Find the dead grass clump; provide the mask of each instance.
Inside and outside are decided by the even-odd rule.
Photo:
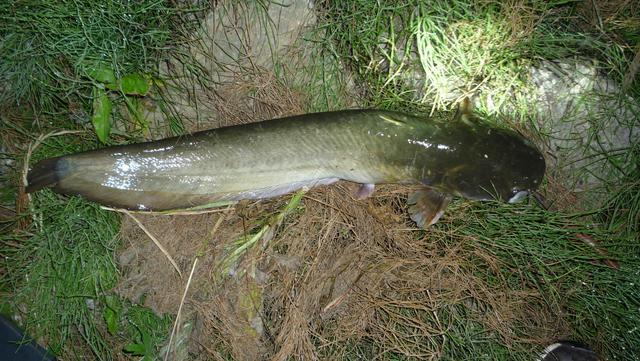
[[[261,215],[275,213],[284,203],[283,199],[247,204],[238,212],[230,213],[213,239],[207,236],[218,215],[178,216],[146,216],[141,219],[150,231],[155,233],[186,273],[190,261],[207,240],[191,289],[187,304],[197,324],[193,334],[193,349],[219,359],[229,355],[236,359],[325,359],[331,354],[351,352],[343,345],[363,343],[375,345],[374,354],[394,353],[427,359],[440,359],[451,332],[464,323],[477,322],[508,346],[522,342],[546,343],[566,329],[558,308],[547,304],[537,289],[523,282],[519,285],[510,284],[500,276],[505,266],[496,258],[475,245],[474,240],[460,236],[450,220],[465,216],[466,206],[461,206],[446,215],[443,223],[452,226],[435,228],[418,238],[403,208],[403,200],[410,189],[391,186],[380,187],[373,198],[361,202],[351,199],[356,185],[340,182],[338,185],[314,189],[306,195],[298,212],[287,217],[271,242],[255,245],[231,270],[223,274],[220,266],[229,245],[253,229]],[[137,254],[125,269],[121,293],[136,301],[145,293],[145,303],[162,313],[176,311],[184,283],[162,255],[136,226],[125,220],[123,234],[130,246],[124,254]]]
[[[210,101],[218,116],[217,118],[197,124],[198,130],[232,125],[243,124],[263,120],[301,114],[305,112],[307,99],[300,93],[282,83],[273,72],[257,68],[251,76],[237,76],[235,81],[223,85],[217,88],[215,92],[209,95]]]
[[[535,30],[542,18],[546,15],[527,1],[519,0],[509,0],[501,2],[501,18],[505,20],[505,25],[507,26],[509,37],[509,45],[513,46],[530,39],[534,34]]]
[[[611,0],[601,1],[585,0],[578,3],[576,7],[576,11],[591,28],[590,30],[596,29],[601,31],[608,30],[616,30],[630,28],[634,25],[638,26],[638,19],[630,15],[634,13],[634,10],[637,15],[638,4],[634,1],[630,0]]]
[[[366,287],[358,287],[354,296],[360,312],[343,314],[334,332],[343,331],[346,338],[356,335],[370,340],[380,348],[379,352],[392,352],[423,359],[440,359],[448,336],[456,333],[455,328],[469,320],[477,321],[493,333],[506,345],[522,342],[544,343],[558,331],[561,321],[555,316],[561,311],[540,303],[542,296],[538,290],[524,285],[518,287],[510,286],[501,276],[503,265],[493,256],[473,246],[473,240],[458,236],[455,229],[432,229],[427,236],[419,240],[395,236],[395,248],[369,246],[358,251],[367,255],[366,263],[372,271],[362,278],[369,283]]]

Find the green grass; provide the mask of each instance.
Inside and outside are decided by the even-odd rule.
[[[627,155],[623,174],[618,182],[611,182],[607,184],[607,189],[608,198],[604,205],[598,212],[598,216],[607,231],[611,233],[631,237],[637,237],[640,231],[640,141],[636,140],[626,154]],[[614,162],[618,158],[613,158]]]
[[[110,73],[118,79],[128,74],[156,75],[163,56],[180,42],[184,32],[196,18],[194,6],[181,5],[167,1],[65,1],[33,1],[1,2],[0,7],[0,82],[4,83],[0,90],[0,106],[32,111],[36,122],[44,115],[59,114],[73,118],[81,125],[89,122],[92,111],[92,88],[103,87],[101,77]],[[115,114],[130,123],[134,115]],[[118,105],[124,105],[125,98],[118,98],[112,95]],[[159,90],[153,97],[162,98]]]
[[[57,354],[75,354],[69,343],[73,338],[82,337],[91,352],[101,358],[108,358],[113,354],[110,346],[105,342],[95,315],[95,305],[100,303],[105,291],[115,286],[118,272],[112,258],[118,243],[118,216],[101,210],[97,205],[85,202],[77,198],[65,200],[49,191],[39,193],[34,200],[34,222],[27,233],[3,239],[4,266],[8,275],[3,281],[3,289],[10,289],[13,296],[2,301],[10,304],[11,308],[28,332],[39,340],[44,340],[51,351]]]
[[[640,285],[636,280],[640,262],[640,245],[634,236],[616,236],[608,232],[600,225],[571,216],[532,209],[524,211],[511,207],[501,206],[497,207],[479,207],[465,221],[465,227],[456,227],[461,236],[467,236],[477,242],[474,246],[483,249],[500,260],[505,268],[501,275],[510,284],[516,286],[520,284],[536,285],[543,295],[549,297],[546,302],[559,302],[572,326],[573,338],[590,345],[602,353],[605,358],[634,359],[640,352],[640,335],[636,327],[640,319]],[[588,235],[597,242],[598,247],[607,251],[608,256],[604,256],[578,238],[578,234]],[[600,261],[607,258],[615,259],[619,264],[619,269],[610,267]],[[482,264],[477,264],[478,271],[484,268]]]
[[[113,90],[106,78],[135,79],[137,73],[161,85],[158,72],[161,61],[171,53],[198,19],[197,5],[187,5],[166,1],[20,1],[0,3],[0,106],[3,110],[1,128],[11,149],[23,149],[40,134],[59,129],[91,129],[92,95],[96,88],[106,88],[116,107],[105,116],[108,122],[134,123],[132,108],[138,108],[142,98],[125,89],[124,80]],[[121,324],[117,332],[111,334],[106,321],[107,299],[113,299],[112,288],[116,285],[119,275],[115,262],[120,216],[100,209],[98,205],[73,197],[62,197],[47,190],[32,195],[29,212],[4,223],[0,237],[3,259],[2,304],[28,332],[53,352],[65,359],[80,359],[86,356],[106,360],[121,358],[125,348],[134,356],[155,356],[168,333],[168,318],[160,319],[149,310],[133,305],[124,306],[111,319],[111,324]],[[81,135],[50,137],[32,156],[31,163],[46,158],[99,147],[99,141],[88,132]],[[163,104],[163,87],[154,87],[146,97],[156,101],[169,118],[172,132],[183,133],[180,117],[172,113],[171,104]],[[14,183],[20,175],[23,153],[2,154],[13,161],[12,173],[1,175]],[[3,205],[15,202],[15,187],[8,187],[7,195],[3,190]],[[12,230],[20,218],[33,219],[29,227],[18,232]],[[187,54],[176,54],[186,67],[194,63]],[[126,138],[137,138],[140,133],[119,133]]]
[[[575,30],[574,2],[560,1],[525,1],[506,3],[487,1],[412,1],[401,3],[385,3],[362,0],[324,2],[325,28],[328,42],[332,43],[341,59],[347,63],[365,86],[367,105],[387,107],[395,107],[400,103],[427,104],[435,109],[450,109],[453,102],[470,93],[480,93],[483,98],[481,104],[494,104],[483,111],[494,109],[517,98],[527,99],[523,68],[539,59],[556,59],[577,55],[594,55],[607,63],[609,75],[620,82],[634,51],[632,47],[613,46],[600,36],[593,36]],[[530,112],[527,108],[518,106],[514,111],[525,118]]]
[[[453,102],[471,90],[485,92],[497,106],[525,96],[523,67],[538,60],[583,55],[599,58],[611,78],[621,82],[629,63],[632,46],[638,42],[637,14],[625,12],[619,22],[607,24],[607,29],[620,32],[629,46],[613,43],[607,36],[576,31],[571,20],[575,15],[575,1],[521,1],[522,8],[509,8],[497,1],[411,1],[400,4],[363,0],[321,2],[320,25],[301,42],[303,58],[294,66],[276,61],[274,73],[308,95],[310,111],[343,108],[352,102],[347,97],[348,77],[340,71],[344,63],[356,77],[356,100],[363,106],[426,112],[451,108]],[[571,337],[591,345],[611,359],[636,360],[640,351],[639,312],[640,288],[638,284],[640,215],[638,142],[615,154],[603,151],[600,158],[616,167],[615,180],[605,180],[604,187],[609,196],[602,208],[577,216],[555,213],[524,205],[474,204],[465,217],[438,224],[432,231],[443,247],[459,242],[464,245],[468,270],[497,290],[506,284],[515,289],[534,288],[546,297],[534,306],[561,309],[571,326]],[[30,121],[6,128],[28,141],[44,130],[87,128],[92,108],[92,90],[105,85],[90,75],[95,67],[109,69],[118,78],[128,74],[142,74],[157,78],[159,61],[171,52],[188,76],[179,83],[188,91],[201,87],[209,90],[207,71],[176,46],[198,14],[167,1],[100,2],[54,1],[0,3],[0,106],[26,113]],[[120,358],[127,349],[130,357],[155,356],[170,331],[169,317],[160,318],[147,309],[119,300],[111,291],[119,278],[114,256],[118,243],[119,217],[77,197],[66,198],[45,190],[34,195],[30,213],[21,216],[34,219],[28,229],[15,233],[9,232],[10,222],[2,225],[0,252],[3,256],[2,308],[11,312],[29,332],[66,360],[89,355],[106,360]],[[430,314],[399,308],[392,311],[430,324],[443,319],[451,320],[444,341],[416,335],[410,324],[392,324],[398,337],[408,336],[418,352],[436,349],[448,360],[473,359],[502,359],[531,360],[533,345],[520,341],[508,348],[501,336],[474,317],[491,306],[477,298],[473,304],[449,304]],[[411,349],[404,353],[366,337],[320,351],[327,358],[363,359],[381,355],[390,360],[408,360]],[[32,161],[100,146],[94,136],[87,135],[50,138],[34,155]],[[149,97],[168,115],[173,133],[185,131],[178,115],[164,99],[165,87],[157,86]],[[575,236],[579,233],[592,237],[621,266],[617,270],[602,263],[602,255]],[[498,273],[489,270],[486,260],[475,255],[477,249],[500,261],[502,267]],[[524,100],[516,105],[514,118],[529,119],[533,113]],[[636,80],[628,95],[640,96],[640,81]],[[514,336],[526,339],[528,327],[522,324]],[[123,109],[124,99],[116,92],[109,95]],[[598,120],[596,126],[606,126],[613,113]],[[272,31],[266,11],[259,20]],[[417,80],[409,77],[418,70],[424,75]],[[3,204],[10,201],[11,195],[3,191]],[[264,2],[255,2],[256,8],[264,10]],[[636,117],[626,127],[639,125]],[[447,214],[455,213],[458,203]]]

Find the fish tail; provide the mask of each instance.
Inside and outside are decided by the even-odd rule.
[[[34,192],[46,187],[54,186],[64,177],[67,172],[60,166],[63,164],[62,157],[57,157],[43,160],[37,163],[27,174],[27,183],[26,192],[29,193]]]

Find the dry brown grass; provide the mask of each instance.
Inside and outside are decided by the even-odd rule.
[[[568,330],[558,305],[548,304],[535,288],[512,287],[499,277],[505,266],[493,256],[474,246],[473,240],[458,236],[455,229],[439,228],[417,238],[402,204],[409,189],[392,186],[381,187],[373,198],[362,201],[353,200],[354,184],[340,184],[313,190],[304,197],[301,212],[287,219],[271,242],[255,246],[236,266],[232,275],[220,276],[220,262],[226,246],[247,231],[258,214],[274,212],[287,198],[248,204],[242,212],[246,214],[231,213],[205,251],[194,278],[187,304],[195,314],[196,326],[194,344],[218,357],[228,353],[235,359],[320,359],[330,350],[347,341],[370,340],[383,350],[426,359],[439,359],[450,328],[455,320],[454,309],[462,305],[470,310],[468,317],[483,324],[498,335],[506,346],[516,342],[545,343]],[[121,294],[136,301],[145,293],[145,303],[160,313],[174,313],[179,302],[183,284],[164,257],[131,221],[125,219],[122,231],[130,245],[124,254],[136,254],[135,260],[124,266]],[[164,245],[185,270],[219,215],[212,214],[193,216],[148,216],[140,218],[150,231],[163,236]],[[465,217],[465,206],[447,214],[443,222],[450,223],[456,217]],[[477,276],[478,269],[485,269],[486,277]]]
[[[637,13],[640,6],[635,0],[584,0],[577,5],[577,12],[590,27],[601,31],[608,30],[631,26],[633,24],[623,24],[623,22],[637,22],[638,18],[629,17],[629,14]]]
[[[254,74],[238,76],[235,82],[225,84],[216,89],[215,93],[208,95],[213,108],[218,113],[219,117],[208,122],[202,122],[196,125],[197,129],[189,130],[199,130],[247,123],[279,117],[301,114],[305,112],[306,99],[302,94],[283,84],[272,72],[262,69],[256,69]]]
[[[508,29],[509,39],[509,45],[513,46],[523,41],[528,40],[533,34],[539,22],[545,15],[540,13],[531,5],[529,1],[521,0],[509,0],[501,2],[501,17]]]

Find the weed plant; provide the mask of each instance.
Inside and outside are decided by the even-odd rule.
[[[69,117],[82,125],[90,122],[94,87],[104,89],[104,84],[131,74],[142,74],[146,76],[157,76],[160,63],[183,37],[183,33],[197,17],[196,6],[164,1],[63,1],[9,1],[0,3],[0,83],[0,105],[32,112],[33,122],[45,128],[50,121]],[[63,117],[39,119],[45,115],[61,115]],[[57,129],[63,124],[56,124]]]

